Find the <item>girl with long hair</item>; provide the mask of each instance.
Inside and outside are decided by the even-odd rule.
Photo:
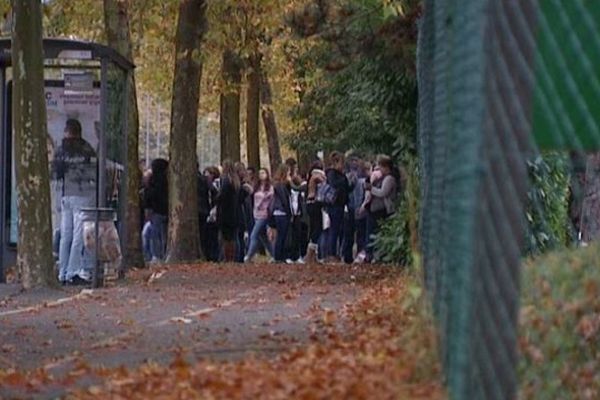
[[[164,260],[166,253],[168,221],[168,214],[169,210],[168,203],[168,170],[169,164],[167,160],[158,158],[152,161],[151,166],[151,173],[147,187],[144,192],[144,207],[147,211],[148,218],[150,225],[145,233],[150,240],[151,260],[155,262]]]
[[[305,261],[308,263],[316,263],[318,258],[320,240],[323,230],[322,204],[317,199],[317,193],[319,186],[326,182],[326,177],[322,163],[319,159],[311,165],[308,177],[307,202],[307,209],[309,217],[309,242]]]
[[[289,169],[285,164],[278,167],[274,177],[274,196],[272,206],[272,216],[274,220],[277,233],[275,244],[274,257],[277,262],[285,262],[286,257],[285,250],[285,246],[291,218],[290,192]]]
[[[235,162],[234,167],[236,173],[240,180],[240,185],[238,211],[238,228],[235,247],[235,262],[243,263],[246,250],[246,237],[249,237],[252,225],[253,225],[252,214],[251,196],[253,192],[253,187],[247,180],[247,170],[244,164],[240,162]]]
[[[372,238],[378,232],[382,222],[395,213],[395,204],[397,196],[400,178],[394,165],[392,160],[389,156],[381,155],[377,157],[377,167],[371,178],[371,182],[366,186],[366,196],[368,203],[367,230],[367,237],[369,241],[366,250],[367,255],[366,262],[372,262],[374,254],[374,246]]]
[[[250,242],[247,254],[244,258],[244,262],[248,262],[252,260],[258,249],[259,243],[261,242],[270,256],[274,257],[272,246],[267,236],[267,228],[269,217],[269,208],[273,200],[274,192],[270,177],[269,171],[262,167],[258,172],[258,178],[255,184],[253,196],[253,209],[254,225],[250,235]]]
[[[217,224],[219,227],[222,242],[224,259],[225,262],[235,262],[235,257],[236,239],[238,234],[239,224],[240,193],[241,185],[239,176],[236,172],[233,162],[226,160],[223,163],[223,170],[221,176],[220,192],[216,200],[217,204]]]

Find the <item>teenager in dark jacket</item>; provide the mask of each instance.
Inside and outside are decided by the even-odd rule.
[[[201,244],[204,255],[207,261],[216,262],[220,261],[220,256],[221,250],[219,244],[219,230],[216,217],[217,215],[217,198],[219,193],[218,184],[220,181],[220,173],[218,168],[213,166],[205,169],[203,174],[209,186],[208,193],[209,212],[204,225],[200,225],[201,229],[200,233],[201,237]]]
[[[286,263],[290,264],[294,263],[305,264],[304,258],[307,244],[307,231],[304,227],[307,212],[306,207],[306,202],[307,182],[303,180],[300,174],[294,168],[294,175],[290,175],[290,205],[291,213],[290,226],[287,241],[287,256]]]
[[[276,262],[285,262],[285,246],[291,218],[290,193],[290,184],[288,174],[288,167],[282,164],[277,170],[274,176],[274,194],[273,203],[271,209],[277,233],[276,237],[274,253]]]
[[[212,256],[211,242],[210,238],[211,234],[209,230],[209,220],[210,212],[213,206],[214,200],[218,193],[209,176],[198,173],[198,200],[200,243],[203,256],[209,261],[217,261],[218,257]]]
[[[152,260],[157,261],[164,260],[167,244],[168,214],[169,210],[168,201],[168,182],[167,178],[168,170],[168,161],[161,159],[155,159],[151,165],[152,174],[150,175],[148,186],[144,193],[144,204],[151,226],[151,246]]]
[[[223,162],[223,171],[221,177],[221,183],[220,192],[217,198],[217,223],[220,229],[223,246],[224,262],[235,262],[236,241],[240,223],[240,218],[239,214],[240,208],[240,195],[241,185],[239,177],[235,170],[234,165],[231,161],[227,160]]]
[[[326,254],[329,262],[339,262],[338,251],[338,244],[340,240],[343,228],[344,212],[345,207],[348,201],[348,196],[352,188],[344,172],[345,167],[344,156],[340,153],[334,150],[329,157],[330,167],[326,172],[327,182],[335,191],[336,195],[335,200],[332,204],[328,204],[326,209],[330,219],[330,227],[326,245]]]
[[[243,263],[246,250],[246,237],[250,237],[248,230],[252,228],[249,219],[252,219],[252,208],[251,201],[253,190],[253,186],[247,182],[247,170],[244,164],[240,162],[237,162],[234,167],[237,174],[240,180],[240,185],[238,212],[239,224],[236,239],[235,262]]]

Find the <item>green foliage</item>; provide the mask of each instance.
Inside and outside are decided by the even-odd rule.
[[[313,152],[319,150],[346,149],[357,149],[371,154],[390,153],[392,145],[399,137],[403,137],[409,151],[414,153],[416,110],[416,83],[413,77],[387,66],[383,57],[372,59],[366,58],[351,64],[343,70],[335,74],[326,75],[307,92],[302,103],[293,111],[293,118],[301,124],[302,128],[288,139],[292,148]]]
[[[559,152],[548,152],[528,162],[528,170],[531,187],[528,193],[528,204],[526,214],[529,229],[527,237],[526,247],[527,253],[539,253],[567,243],[569,235],[568,208],[569,164],[567,155]]]
[[[600,397],[600,270],[598,266],[600,248],[596,245],[583,249],[565,250],[553,253],[527,263],[523,273],[520,345],[521,354],[519,369],[521,385],[521,398],[554,399],[591,399]]]
[[[383,153],[391,155],[404,168],[403,193],[396,214],[383,224],[375,239],[377,259],[384,262],[410,266],[416,241],[418,198],[418,175],[416,157],[417,86],[415,74],[416,19],[420,11],[417,1],[367,0],[347,0],[325,7],[319,1],[293,14],[286,22],[300,36],[320,38],[302,51],[290,51],[290,57],[302,89],[301,100],[291,114],[297,130],[288,135],[287,142],[292,148],[306,154],[314,154],[322,149],[326,154],[332,150],[353,150],[368,157]]]
[[[406,196],[402,196],[405,197],[398,203],[398,211],[394,215],[384,222],[374,240],[375,248],[375,253],[377,260],[381,262],[406,266],[412,265],[412,252],[410,240],[411,237],[409,223],[409,206]]]
[[[392,146],[400,137],[403,141],[404,149],[415,156],[417,88],[415,70],[416,20],[420,11],[415,1],[363,0],[345,0],[336,5],[317,2],[292,14],[288,22],[293,31],[312,38],[317,37],[302,54],[292,54],[291,61],[297,76],[301,78],[301,101],[292,112],[292,119],[296,124],[296,130],[288,135],[288,143],[293,149],[312,154],[319,150],[354,149],[366,154],[391,153]],[[305,16],[316,15],[307,22]]]
[[[383,262],[411,267],[415,266],[414,254],[418,251],[418,230],[419,188],[418,184],[419,176],[416,158],[411,156],[409,152],[405,151],[401,140],[397,140],[394,146],[395,150],[392,154],[403,167],[402,191],[397,207],[397,213],[383,224],[374,241],[377,258]]]

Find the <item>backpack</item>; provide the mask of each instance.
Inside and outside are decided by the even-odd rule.
[[[316,201],[323,204],[328,205],[332,205],[336,202],[338,194],[336,189],[332,186],[327,183],[320,183],[317,188]]]

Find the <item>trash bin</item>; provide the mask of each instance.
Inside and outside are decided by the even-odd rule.
[[[122,256],[120,244],[120,239],[115,224],[117,217],[116,211],[111,208],[82,208],[80,216],[83,224],[84,248],[91,254],[94,261],[93,286],[98,287],[103,286],[105,276],[116,273]]]

